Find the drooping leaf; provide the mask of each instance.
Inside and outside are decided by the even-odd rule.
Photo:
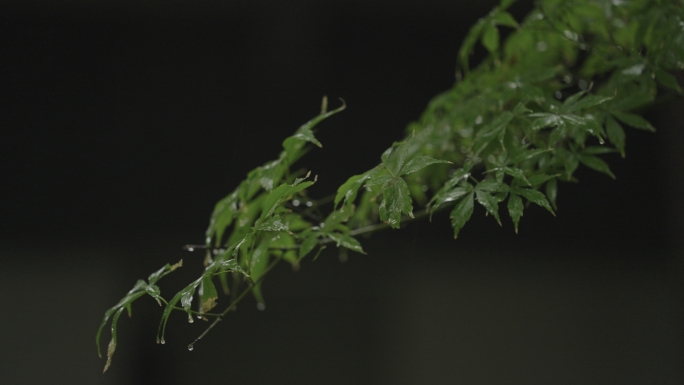
[[[475,192],[477,201],[491,214],[493,215],[499,225],[501,225],[501,221],[498,212],[498,200],[493,196],[489,192],[482,190],[476,188]]]
[[[542,193],[538,191],[533,189],[520,188],[516,188],[511,191],[514,193],[524,197],[529,201],[548,210],[551,214],[555,216],[555,214],[548,201],[546,197]]]
[[[450,215],[452,227],[454,231],[454,238],[456,239],[460,231],[464,226],[470,218],[473,212],[474,206],[474,192],[471,192],[466,196],[459,201],[455,206]]]
[[[645,119],[639,115],[615,111],[611,111],[611,114],[616,118],[626,124],[632,127],[649,131],[654,132],[655,128]]]
[[[383,186],[383,200],[379,209],[380,219],[388,224],[393,228],[399,228],[402,213],[413,217],[412,210],[413,209],[411,196],[405,181],[401,178],[393,178],[385,183]]]
[[[620,153],[623,158],[625,157],[625,142],[626,136],[624,131],[621,125],[611,116],[607,116],[606,121],[606,130],[608,137],[610,141],[616,148]]]
[[[215,237],[215,242],[216,246],[221,244],[222,237],[226,227],[230,225],[238,212],[238,190],[235,191],[219,201],[215,206],[210,218],[210,224],[206,231],[206,242],[207,246],[211,246],[211,240]]]
[[[577,158],[581,163],[590,168],[603,173],[609,176],[614,179],[616,178],[614,174],[610,170],[608,164],[600,158],[593,155],[582,153],[578,153]]]
[[[301,260],[302,259],[312,251],[318,243],[318,235],[314,233],[305,238],[302,242],[299,251],[299,259]]]
[[[676,91],[679,93],[682,93],[682,90],[677,81],[676,77],[665,71],[659,68],[654,69],[654,73],[658,82],[664,86]]]
[[[523,205],[522,198],[518,195],[512,192],[509,197],[508,204],[507,206],[509,211],[509,215],[510,215],[514,224],[515,232],[518,233],[518,227],[519,221],[523,214],[524,205]]]
[[[210,275],[208,275],[203,277],[199,290],[201,305],[199,312],[201,316],[202,315],[208,312],[212,309],[217,305],[218,294],[216,289],[213,283]]]

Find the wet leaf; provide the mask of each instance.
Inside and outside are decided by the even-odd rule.
[[[269,217],[258,225],[253,228],[258,231],[287,231],[289,230],[287,222],[283,222],[282,216],[275,214],[273,216]]]
[[[383,200],[379,208],[380,219],[388,224],[393,228],[399,228],[402,213],[407,215],[412,216],[412,199],[405,181],[401,178],[393,178],[385,183],[383,186]]]
[[[452,227],[454,231],[454,238],[458,238],[457,237],[460,231],[464,226],[470,218],[473,212],[474,206],[474,192],[471,192],[466,196],[459,201],[455,206],[450,215]]]
[[[334,241],[335,241],[338,247],[341,246],[351,250],[363,254],[367,254],[363,250],[361,244],[354,238],[350,236],[345,234],[335,233],[328,233],[327,236]]]
[[[283,142],[283,146],[288,164],[291,164],[303,155],[302,149],[306,143],[312,143],[321,148],[322,144],[316,139],[312,130],[317,124],[331,116],[342,111],[347,107],[343,100],[342,105],[337,109],[327,112],[322,111],[319,115],[303,125],[290,137]],[[327,106],[327,100],[324,99],[323,104]]]
[[[218,294],[216,289],[212,281],[211,276],[204,276],[200,285],[199,292],[201,303],[201,307],[199,311],[200,315],[207,313],[217,305]]]
[[[355,201],[358,191],[364,183],[372,177],[377,171],[377,169],[373,169],[363,174],[356,175],[349,178],[343,185],[338,188],[334,203],[336,207],[344,198],[344,201],[350,203]]]
[[[281,205],[288,197],[301,191],[307,188],[313,184],[311,181],[303,182],[303,179],[297,179],[292,185],[286,184],[282,184],[275,189],[268,195],[263,204],[262,214],[256,224],[257,227],[267,218],[274,214],[275,209]]]
[[[512,190],[514,193],[524,197],[529,201],[548,210],[551,214],[555,216],[555,214],[548,201],[546,197],[541,192],[531,189],[517,188]]]
[[[499,225],[501,225],[501,221],[499,217],[498,210],[498,200],[488,192],[482,190],[476,189],[475,191],[477,200],[489,213],[493,215]]]
[[[427,156],[419,156],[408,161],[400,170],[398,176],[402,176],[416,172],[430,165],[440,163],[453,163],[451,162],[442,160],[438,160]]]
[[[589,95],[573,103],[563,105],[562,110],[563,112],[568,113],[582,110],[597,106],[613,99],[615,97],[608,97],[596,95]]]
[[[511,217],[514,224],[515,232],[518,233],[518,225],[519,221],[523,214],[523,203],[521,197],[515,193],[511,193],[509,197],[508,206],[509,214]]]
[[[430,206],[430,214],[432,214],[443,204],[449,202],[455,201],[459,199],[472,191],[472,186],[471,188],[469,184],[468,187],[457,187],[450,190],[446,190],[440,193],[433,198],[434,200]]]
[[[235,191],[219,201],[215,206],[210,218],[209,226],[206,231],[207,246],[211,246],[211,239],[215,237],[215,243],[217,246],[221,244],[222,237],[225,230],[233,221],[238,212],[238,190]]]

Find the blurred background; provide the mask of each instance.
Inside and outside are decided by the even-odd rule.
[[[301,163],[319,177],[311,195],[325,196],[346,180],[376,164],[382,151],[401,138],[407,123],[418,118],[430,98],[453,85],[456,52],[469,27],[495,5],[495,1],[295,1],[87,2],[9,1],[0,6],[0,125],[0,293],[0,382],[4,384],[171,384],[206,382],[304,384],[512,384],[684,384],[684,263],[683,100],[655,106],[645,114],[659,130],[656,134],[628,131],[627,158],[608,157],[617,179],[580,169],[579,184],[561,184],[556,218],[535,207],[526,210],[518,236],[509,221],[501,227],[479,207],[457,241],[453,240],[447,214],[362,240],[368,255],[351,254],[345,263],[330,249],[295,273],[283,263],[265,281],[266,310],[260,313],[249,298],[189,353],[187,346],[204,328],[203,322],[188,324],[183,314],[170,318],[165,346],[154,343],[161,310],[150,297],[134,303],[132,319],[125,316],[119,320],[119,344],[109,372],[101,374],[105,360],[97,357],[94,337],[105,310],[114,305],[137,281],[165,264],[184,259],[184,267],[160,282],[163,295],[170,296],[201,272],[203,254],[182,251],[182,245],[201,242],[214,203],[235,188],[249,170],[278,156],[282,140],[319,112],[321,96],[346,99],[348,109],[323,123],[317,135],[324,147],[311,152]],[[511,9],[518,21],[532,6],[524,0]]]

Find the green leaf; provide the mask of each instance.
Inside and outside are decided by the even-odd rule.
[[[502,25],[513,28],[517,28],[519,26],[517,22],[513,16],[509,13],[504,11],[499,11],[492,16],[490,20],[498,25]],[[505,10],[508,7],[502,5]]]
[[[477,201],[491,214],[493,215],[497,222],[501,225],[501,221],[499,217],[498,210],[498,200],[488,192],[481,190],[476,188],[475,192]]]
[[[399,228],[402,213],[412,216],[412,201],[408,187],[405,181],[401,178],[393,178],[385,183],[383,186],[383,200],[379,208],[380,219],[388,224],[393,228]]]
[[[609,167],[606,162],[599,158],[595,156],[587,154],[577,153],[577,158],[581,163],[590,168],[605,174],[609,176],[614,179],[616,178],[614,174],[610,171]]]
[[[346,234],[334,233],[328,233],[327,236],[334,241],[335,241],[338,247],[341,246],[351,250],[363,254],[367,254],[363,250],[361,245],[356,239]]]
[[[282,184],[275,189],[268,195],[263,204],[262,213],[256,224],[257,227],[267,218],[274,214],[275,209],[281,205],[288,197],[301,191],[307,188],[313,184],[311,181],[303,182],[304,178],[296,179],[292,185],[286,184]]]
[[[589,95],[571,104],[563,104],[562,111],[567,113],[587,109],[602,104],[613,99],[615,97],[607,97],[596,95]]]
[[[493,53],[497,51],[499,47],[499,41],[500,39],[498,29],[494,23],[487,24],[487,26],[482,37],[482,43],[489,52]]]
[[[306,237],[302,242],[300,246],[299,253],[299,259],[301,260],[302,259],[312,251],[318,243],[318,234],[314,233]]]
[[[317,124],[331,116],[342,111],[346,108],[346,104],[342,99],[342,105],[337,109],[327,112],[326,110],[327,102],[327,98],[324,97],[322,104],[324,106],[320,114],[300,127],[292,136],[287,138],[283,143],[283,147],[285,152],[285,157],[290,165],[291,164],[303,155],[302,149],[306,143],[312,143],[319,147],[323,146],[315,137],[312,130]]]
[[[460,231],[464,226],[470,218],[473,212],[474,206],[474,192],[471,192],[457,203],[452,211],[450,215],[452,227],[454,230],[454,238],[456,239]]]
[[[211,216],[209,226],[206,231],[206,245],[211,247],[211,240],[215,235],[215,242],[216,246],[220,245],[224,231],[233,221],[238,212],[238,190],[235,191],[222,199],[216,204]]]
[[[363,174],[357,175],[351,177],[342,185],[338,188],[334,203],[336,207],[343,199],[348,203],[354,202],[358,193],[358,191],[364,183],[374,175],[378,170],[375,168]]]
[[[514,224],[515,232],[518,233],[518,225],[519,221],[523,214],[523,203],[521,197],[515,193],[511,193],[509,197],[508,204],[509,215],[510,215]]]
[[[528,180],[525,175],[525,173],[522,169],[518,168],[505,167],[504,170],[505,173],[523,182],[527,185],[531,185],[531,184]]]
[[[624,131],[621,125],[611,116],[607,116],[606,121],[606,130],[608,137],[610,141],[616,148],[620,153],[623,158],[625,157],[625,142],[626,136]]]
[[[547,182],[546,183],[545,187],[546,195],[548,199],[554,208],[557,208],[556,199],[557,201],[557,180],[556,178],[552,178]]]
[[[529,201],[548,210],[551,214],[555,216],[555,214],[544,194],[536,190],[520,188],[518,188],[511,190],[515,193],[520,195],[524,197]]]
[[[634,114],[627,113],[615,111],[611,111],[611,114],[616,118],[626,124],[632,127],[649,131],[654,132],[655,128],[645,119],[638,115]]]
[[[527,115],[531,117],[538,118],[533,120],[530,128],[535,131],[548,127],[560,126],[563,125],[563,121],[559,115],[550,113],[535,113]]]
[[[287,223],[283,222],[282,217],[276,214],[263,221],[258,225],[254,227],[255,230],[260,231],[288,231],[289,229]]]
[[[654,73],[658,82],[664,86],[674,90],[682,94],[682,90],[677,81],[676,77],[665,71],[659,68],[654,69]]]
[[[459,199],[472,191],[472,187],[468,183],[468,187],[457,187],[451,190],[445,190],[434,196],[434,200],[430,205],[430,214],[432,214],[443,204],[448,202],[455,201]]]
[[[407,160],[411,153],[412,139],[411,137],[400,144],[394,146],[389,154],[385,160],[383,160],[383,163],[392,176],[395,177],[400,175],[400,171],[404,166]]]
[[[440,163],[446,163],[451,164],[452,162],[447,161],[443,160],[439,160],[426,156],[419,156],[408,161],[400,170],[398,176],[402,176],[416,172],[430,165]]]
[[[201,284],[199,288],[199,293],[201,302],[201,306],[199,311],[200,315],[202,315],[208,312],[215,307],[217,303],[218,295],[217,291],[212,281],[211,276],[207,275],[202,278]]]
[[[505,130],[509,123],[514,118],[514,114],[509,111],[506,111],[497,116],[491,123],[478,130],[475,136],[474,153],[478,155],[494,140],[498,138],[500,140],[505,132]]]

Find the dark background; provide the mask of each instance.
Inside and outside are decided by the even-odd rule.
[[[182,314],[171,318],[165,347],[154,343],[160,310],[149,297],[134,303],[133,319],[120,318],[118,349],[108,374],[100,374],[104,361],[97,358],[93,339],[102,316],[140,278],[183,257],[186,266],[161,282],[162,292],[169,296],[199,273],[203,255],[180,250],[185,243],[201,243],[213,204],[234,188],[249,170],[277,156],[281,141],[318,112],[322,95],[346,99],[348,109],[323,123],[317,135],[324,147],[308,154],[301,163],[320,177],[311,194],[325,196],[350,177],[378,163],[380,153],[401,137],[408,122],[417,119],[431,97],[453,85],[456,52],[469,26],[491,9],[495,2],[432,1],[298,1],[280,2],[98,2],[10,2],[0,6],[0,124],[0,293],[0,380],[3,384],[82,383],[166,384],[211,381],[241,383],[381,383],[676,384],[684,382],[682,207],[682,100],[666,103],[646,111],[659,133],[628,132],[627,159],[609,158],[616,180],[582,169],[579,184],[561,184],[557,218],[535,207],[526,211],[517,236],[509,222],[500,227],[479,208],[456,242],[445,215],[363,240],[368,256],[353,255],[341,264],[335,251],[324,252],[316,262],[305,262],[298,274],[281,265],[264,284],[268,310],[258,313],[250,299],[189,353],[185,347],[202,331],[202,323],[187,324]],[[531,6],[523,1],[511,10],[520,19]]]

